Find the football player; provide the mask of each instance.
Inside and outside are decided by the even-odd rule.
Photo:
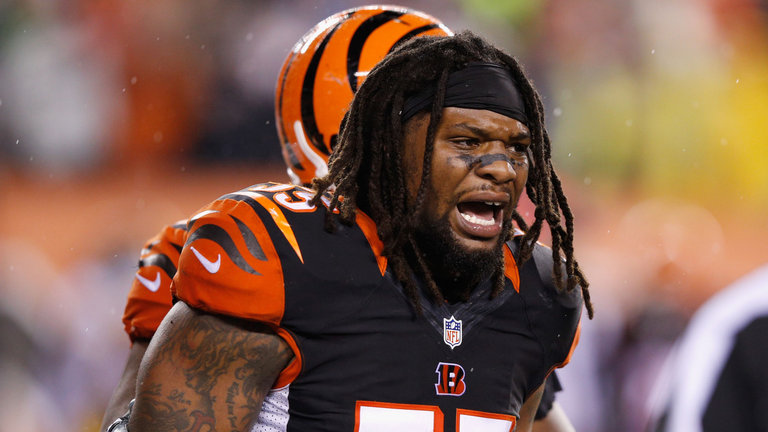
[[[567,362],[577,339],[583,292],[591,316],[587,285],[573,255],[573,218],[552,165],[540,98],[515,60],[468,32],[453,36],[415,38],[396,49],[365,80],[356,94],[327,176],[315,181],[311,189],[274,183],[261,184],[221,197],[190,219],[173,286],[177,302],[154,337],[141,368],[135,410],[130,420],[131,430],[175,430],[199,427],[268,430],[413,430],[529,430],[549,372]],[[530,228],[514,209],[524,187],[537,209]],[[545,220],[549,225],[554,247],[550,250],[535,242]],[[511,240],[513,219],[525,231]]]
[[[277,128],[288,176],[293,184],[310,185],[314,176],[327,174],[327,161],[338,135],[340,124],[354,93],[372,67],[395,46],[415,36],[452,34],[448,28],[434,17],[418,11],[390,6],[373,5],[346,10],[332,15],[312,28],[296,43],[284,62],[277,80],[275,106]],[[182,220],[163,228],[156,236],[146,242],[141,252],[137,272],[128,296],[123,322],[131,341],[131,350],[121,379],[113,394],[103,419],[102,430],[124,412],[135,392],[136,372],[149,342],[163,318],[172,306],[170,283],[176,272],[179,254],[187,238],[187,220]]]
[[[308,185],[313,177],[327,173],[326,161],[337,139],[338,127],[354,93],[373,65],[395,46],[415,36],[451,34],[450,30],[434,18],[420,12],[387,6],[371,6],[352,9],[335,14],[317,25],[298,42],[287,58],[278,79],[276,102],[277,125],[289,176],[293,183]],[[165,228],[147,243],[142,251],[137,274],[130,292],[124,318],[125,327],[133,343],[125,370],[104,417],[105,426],[121,414],[134,394],[136,371],[150,339],[172,304],[170,282],[175,273],[180,251],[187,238],[188,221],[184,220]],[[573,429],[563,412],[553,401],[557,382],[553,373],[548,383],[554,388],[548,388],[537,416],[536,430],[568,431]]]

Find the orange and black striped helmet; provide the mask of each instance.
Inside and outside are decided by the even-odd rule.
[[[349,9],[330,16],[315,26],[297,42],[283,64],[276,86],[276,123],[283,154],[291,181],[297,184],[309,184],[315,176],[327,174],[327,160],[335,144],[341,123],[355,92],[370,71],[393,47],[413,37],[423,35],[452,35],[451,31],[438,20],[424,13],[402,7],[377,5]]]

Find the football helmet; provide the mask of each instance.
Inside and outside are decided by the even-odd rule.
[[[283,155],[291,181],[296,184],[309,185],[313,178],[327,174],[327,162],[338,136],[341,122],[351,102],[355,92],[372,68],[397,45],[415,36],[428,35],[444,36],[453,34],[446,26],[430,15],[404,7],[375,5],[349,9],[330,16],[308,31],[295,45],[284,62],[277,81],[275,102],[276,124]]]

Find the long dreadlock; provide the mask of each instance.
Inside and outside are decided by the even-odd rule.
[[[529,226],[516,210],[511,217],[525,233],[520,241],[518,261],[520,265],[531,257],[544,222],[550,227],[552,241],[553,275],[558,289],[572,290],[580,286],[589,317],[594,317],[587,282],[574,256],[573,239],[573,217],[560,181],[552,165],[550,141],[545,128],[543,103],[518,61],[467,30],[452,37],[425,37],[415,38],[397,48],[372,70],[357,92],[345,120],[339,143],[330,158],[328,176],[314,180],[313,185],[317,193],[312,202],[318,206],[321,195],[334,186],[330,207],[339,209],[338,219],[344,224],[353,224],[358,206],[377,223],[378,234],[384,245],[383,255],[387,257],[396,278],[404,285],[406,293],[416,309],[420,311],[418,287],[413,275],[422,274],[433,299],[442,301],[443,297],[434,280],[414,238],[414,226],[421,209],[431,176],[430,170],[436,130],[441,118],[448,74],[475,62],[495,63],[507,67],[522,96],[528,115],[532,144],[530,148],[532,161],[526,191],[535,208],[533,223]],[[403,124],[401,115],[406,98],[427,86],[436,87],[428,124],[421,180],[415,200],[409,202],[403,165]],[[495,273],[493,296],[500,292],[504,285],[503,259],[499,259],[499,267]],[[328,211],[327,229],[334,230],[336,218]],[[410,252],[415,258],[415,262],[406,258]]]

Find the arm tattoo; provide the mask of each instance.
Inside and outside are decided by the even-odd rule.
[[[242,430],[255,420],[260,410],[263,399],[279,373],[293,357],[293,353],[285,342],[264,325],[201,313],[181,304],[179,313],[173,313],[172,319],[166,320],[158,333],[160,340],[149,355],[152,360],[140,378],[136,407],[130,426],[141,425],[137,430],[168,431],[185,431]]]

